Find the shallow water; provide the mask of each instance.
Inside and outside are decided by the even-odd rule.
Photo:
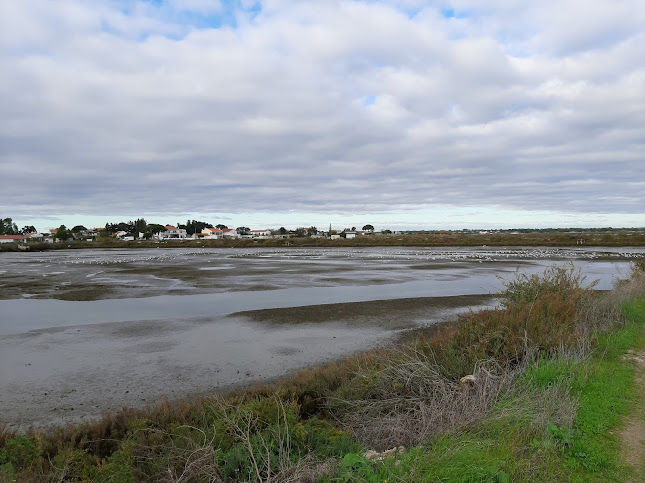
[[[464,249],[424,248],[310,249],[209,249],[76,250],[41,253],[0,253],[0,404],[3,418],[13,427],[40,426],[98,416],[102,410],[156,403],[164,394],[171,398],[282,375],[299,367],[322,362],[387,341],[401,331],[436,322],[454,314],[458,307],[449,310],[428,302],[426,311],[409,311],[404,304],[385,313],[366,312],[357,319],[343,319],[343,305],[333,318],[314,305],[421,297],[436,297],[493,293],[502,287],[501,277],[511,279],[517,269],[535,273],[554,263],[572,262],[591,280],[599,279],[598,289],[610,288],[614,278],[628,275],[630,259],[644,256],[644,249],[592,249],[494,248],[481,247]],[[264,324],[235,314],[242,311],[312,305],[308,323]]]
[[[37,254],[1,254],[3,272],[0,276],[1,297],[0,304],[0,335],[50,327],[144,320],[166,320],[224,315],[245,310],[411,297],[423,297],[494,293],[502,287],[500,277],[511,278],[518,268],[528,272],[537,272],[556,262],[575,261],[576,266],[592,280],[599,279],[598,289],[611,287],[613,278],[624,276],[629,272],[629,259],[644,252],[638,249],[608,251],[572,249],[483,249],[389,248],[318,250],[297,249],[233,250],[166,249],[148,250],[79,250]]]

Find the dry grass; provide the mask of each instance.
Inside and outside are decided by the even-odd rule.
[[[637,296],[645,296],[645,260],[641,260],[633,265],[631,277],[629,279],[616,281],[613,290],[595,293],[593,297],[585,304],[580,307],[577,312],[577,325],[579,333],[586,337],[599,330],[604,331],[617,327],[622,327],[625,323],[625,315],[622,308],[625,303]]]
[[[396,359],[376,373],[357,374],[357,382],[364,378],[364,387],[360,396],[356,394],[355,388],[349,388],[328,399],[328,410],[342,426],[347,428],[365,445],[380,450],[401,445],[407,446],[417,444],[433,436],[446,433],[471,424],[485,417],[491,407],[511,386],[515,371],[508,367],[503,367],[491,361],[477,364],[473,373],[475,379],[474,383],[461,383],[445,375],[434,359],[421,350],[400,353]]]
[[[137,464],[145,468],[155,468],[146,475],[146,480],[173,483],[179,483],[193,481],[197,478],[210,482],[224,482],[220,469],[216,463],[216,454],[214,444],[214,438],[199,428],[193,427],[184,427],[192,433],[199,433],[202,438],[174,435],[168,432],[150,428],[146,439],[163,441],[162,444],[135,445],[133,450]]]
[[[505,423],[512,421],[520,427],[520,422],[522,430],[533,437],[547,435],[548,424],[554,424],[561,428],[571,429],[575,421],[579,404],[579,400],[571,395],[571,389],[568,381],[562,381],[545,387],[535,387],[515,384],[509,397],[496,406],[495,411],[489,412],[485,419],[489,423],[501,422]]]

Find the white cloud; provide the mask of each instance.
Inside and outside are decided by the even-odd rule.
[[[3,2],[0,95],[7,120],[0,127],[2,173],[6,188],[2,211],[25,214],[172,212],[276,212],[365,213],[425,210],[436,204],[530,210],[537,206],[551,213],[641,213],[645,203],[640,176],[645,125],[645,63],[642,59],[645,35],[640,29],[645,9],[640,2],[528,2],[519,9],[517,2],[452,1],[457,19],[442,16],[443,2],[263,2],[256,17],[237,11],[237,28],[200,26],[199,16],[222,12],[220,2],[177,0],[158,7],[142,3],[38,2]],[[190,12],[197,20],[186,23],[177,12]]]

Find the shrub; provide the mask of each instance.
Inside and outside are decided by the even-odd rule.
[[[586,277],[571,264],[563,266],[552,266],[548,268],[541,274],[535,274],[517,273],[515,279],[502,282],[505,289],[497,294],[503,307],[531,305],[541,297],[550,294],[556,295],[566,300],[571,300],[578,305],[588,300],[591,290],[596,286],[597,280],[585,286]]]
[[[30,466],[39,453],[35,439],[24,435],[15,435],[5,441],[4,445],[0,450],[0,465],[9,464],[18,469],[21,469]]]

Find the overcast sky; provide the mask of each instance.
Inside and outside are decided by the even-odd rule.
[[[368,223],[380,228],[437,228],[574,226],[645,226],[645,2],[641,0],[463,0],[429,1],[167,0],[163,1],[1,0],[0,129],[0,217],[11,217],[21,226],[33,223],[38,229],[81,223],[91,226],[141,217],[166,224],[193,219],[256,228],[307,225],[343,227]]]

